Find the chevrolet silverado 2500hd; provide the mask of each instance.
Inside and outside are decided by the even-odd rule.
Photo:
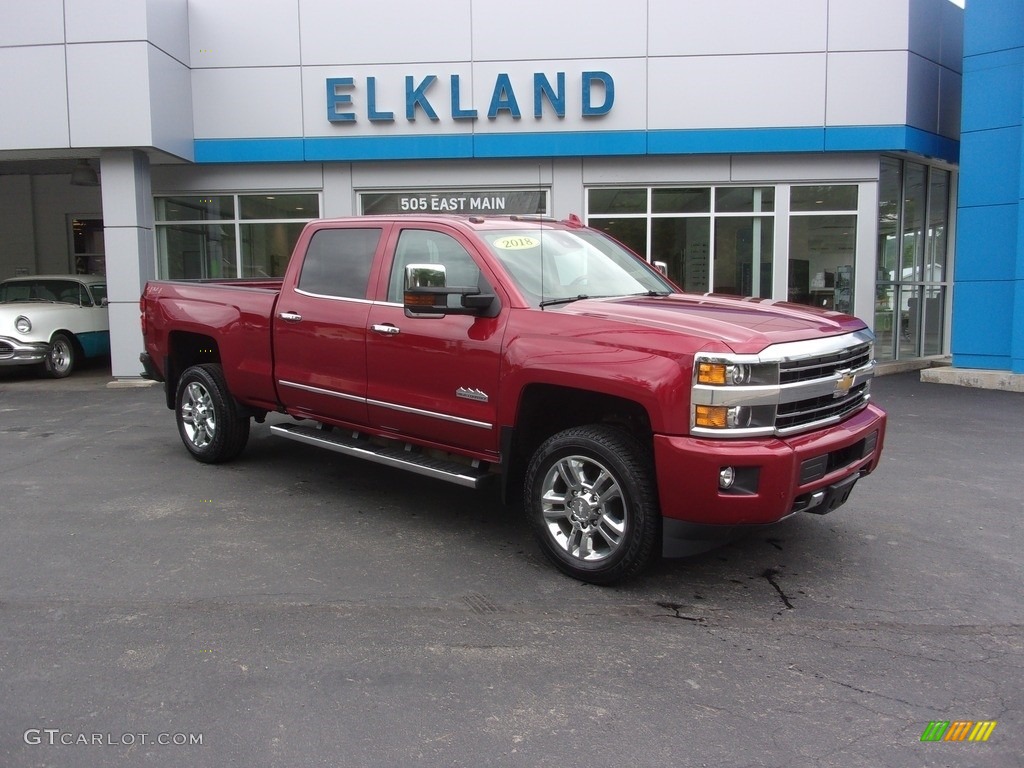
[[[587,582],[611,583],[634,575],[655,557],[690,554],[707,548],[737,529],[776,522],[799,512],[827,513],[846,501],[855,482],[878,466],[887,418],[869,399],[874,370],[872,333],[852,316],[764,300],[684,294],[653,267],[600,232],[571,221],[517,217],[398,216],[320,220],[304,227],[283,279],[148,283],[141,298],[145,376],[162,381],[184,445],[198,461],[213,463],[234,459],[245,447],[251,422],[275,411],[295,418],[269,427],[275,435],[472,487],[499,478],[505,498],[521,488],[526,515],[542,550],[562,571]]]

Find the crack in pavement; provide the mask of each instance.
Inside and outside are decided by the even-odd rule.
[[[777,592],[785,606],[786,610],[794,610],[793,605],[774,577],[781,573],[778,569],[768,568],[760,575],[768,581]]]
[[[660,607],[674,612],[674,618],[690,621],[705,625],[707,621],[705,617],[692,616],[681,614],[680,611],[683,607],[681,604],[668,602],[662,602],[660,601],[655,604]]]

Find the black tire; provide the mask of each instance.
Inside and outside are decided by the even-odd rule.
[[[77,364],[77,350],[74,340],[68,335],[62,332],[58,332],[52,337],[43,365],[44,373],[51,378],[59,379],[70,376]]]
[[[544,554],[563,572],[584,582],[607,585],[633,577],[649,565],[657,551],[661,522],[650,451],[633,436],[618,428],[602,425],[590,425],[568,429],[549,438],[536,451],[527,470],[524,488],[524,505],[531,528]]]
[[[248,417],[239,416],[236,404],[227,387],[221,366],[216,364],[204,364],[189,367],[179,378],[175,402],[175,413],[179,434],[185,446],[196,460],[205,463],[221,463],[236,458],[245,447],[249,436],[250,422]]]

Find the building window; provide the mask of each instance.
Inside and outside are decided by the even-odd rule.
[[[952,181],[950,171],[896,158],[883,158],[880,171],[879,196],[879,224],[874,328],[876,335],[876,357],[881,360],[902,359],[941,354],[944,347],[945,308],[949,286],[947,265],[949,208]]]
[[[164,196],[155,198],[155,218],[158,277],[173,279],[193,279],[247,277],[278,277],[283,275],[293,247],[305,223],[320,216],[320,199],[318,193],[261,193],[183,196]]]
[[[772,292],[775,213],[775,187],[673,187],[669,188],[596,188],[588,190],[587,213],[588,224],[606,232],[663,269],[670,278],[688,292],[714,292],[770,297]]]
[[[790,190],[789,251],[787,301],[848,313],[853,311],[853,287],[856,250],[858,190],[856,185],[794,185]]]

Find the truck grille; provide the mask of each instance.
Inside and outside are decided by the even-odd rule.
[[[795,428],[817,423],[823,420],[842,419],[866,405],[868,385],[865,383],[850,389],[849,394],[840,399],[830,396],[818,397],[780,405],[777,413],[776,428],[780,433],[790,432]]]
[[[782,397],[777,411],[775,424],[776,432],[781,435],[791,434],[828,423],[838,422],[865,407],[869,399],[869,375],[864,377],[864,372],[872,370],[872,344],[864,341],[838,350],[812,356],[789,358],[780,363],[779,379],[782,391],[789,394]],[[857,374],[845,391],[841,387],[844,376]]]
[[[860,369],[871,361],[871,343],[863,343],[835,353],[812,358],[783,362],[780,367],[780,383],[785,384],[830,377],[838,370],[847,369]]]

